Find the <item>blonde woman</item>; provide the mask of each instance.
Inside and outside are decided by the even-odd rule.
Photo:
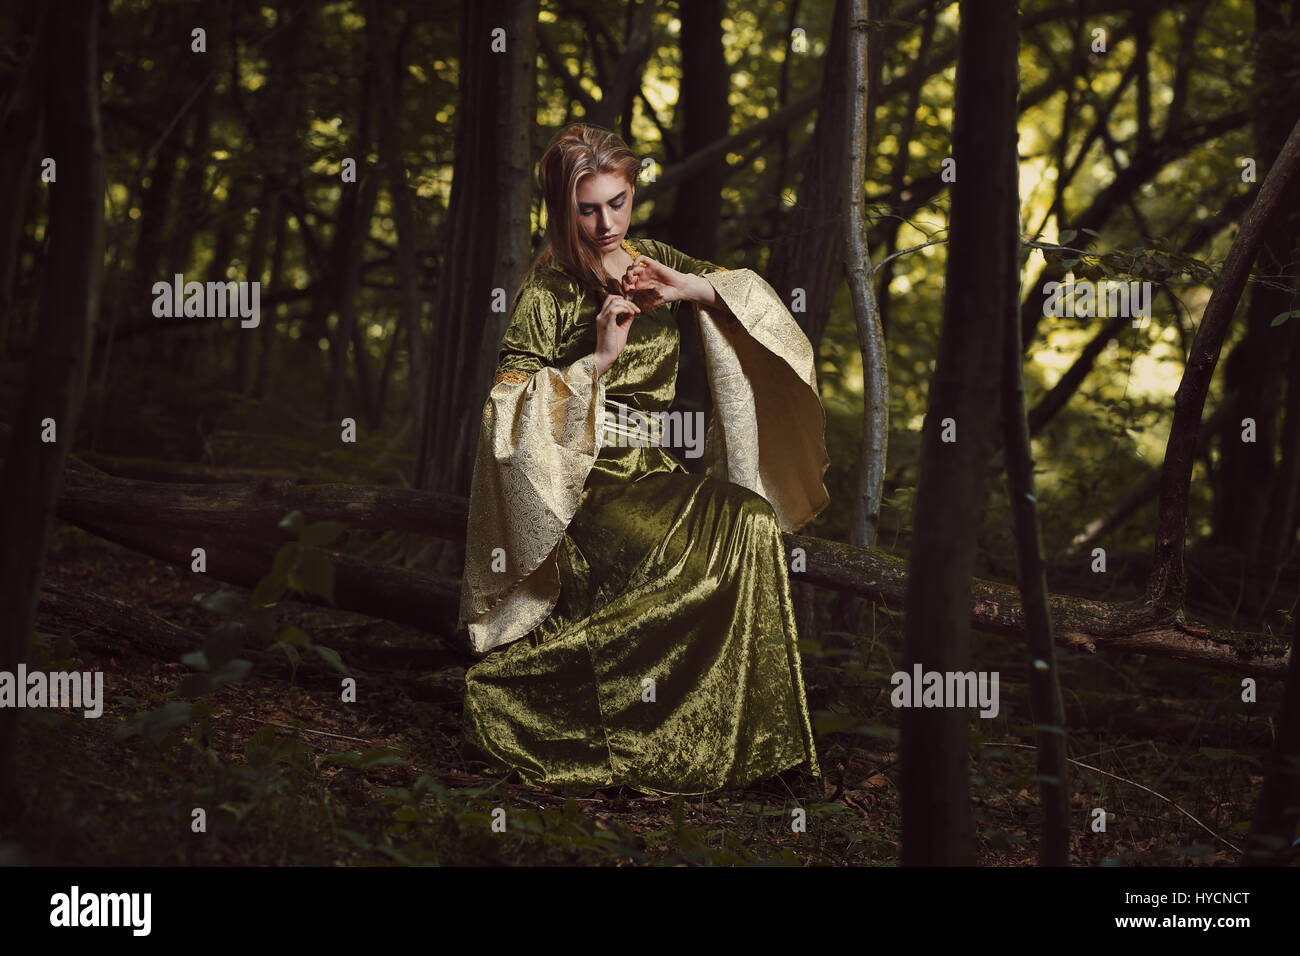
[[[547,245],[517,293],[482,422],[472,484],[461,619],[480,658],[465,675],[464,738],[497,769],[517,771],[528,784],[572,791],[622,785],[647,793],[695,794],[744,785],[800,764],[820,776],[805,696],[782,532],[799,530],[826,506],[825,415],[817,395],[812,346],[769,285],[749,269],[727,270],[650,239],[628,235],[639,161],[616,134],[578,123],[561,130],[542,158],[539,179],[548,214]],[[714,409],[703,446],[708,476],[690,474],[665,446],[703,429],[664,426],[674,394],[679,352],[678,310],[686,303],[704,350]]]

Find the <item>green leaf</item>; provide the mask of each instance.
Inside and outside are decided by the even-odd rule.
[[[201,606],[207,610],[228,617],[236,617],[242,615],[245,609],[245,603],[239,595],[232,591],[218,591],[198,599]]]
[[[1273,318],[1270,323],[1270,327],[1280,326],[1289,319],[1295,317],[1300,317],[1300,309],[1295,310],[1284,311]]]
[[[251,630],[261,641],[271,641],[275,636],[275,624],[274,615],[268,607],[250,607],[247,617]]]
[[[273,561],[272,574],[287,580],[290,574],[299,564],[302,552],[302,546],[297,542],[289,542],[279,548]]]
[[[251,672],[253,665],[251,661],[237,658],[226,662],[218,669],[211,674],[212,689],[216,689],[224,684],[241,681]]]
[[[289,574],[289,584],[304,593],[316,594],[334,604],[334,567],[329,555],[322,551],[313,549],[304,549],[301,554],[298,568]]]
[[[816,736],[824,736],[829,734],[848,731],[857,725],[857,719],[849,715],[839,715],[826,712],[818,712],[813,714],[813,725]]]
[[[242,624],[235,622],[226,622],[210,631],[204,642],[203,651],[210,667],[217,668],[238,655],[242,650],[246,631]]]
[[[287,514],[279,523],[280,528],[290,531],[295,534],[301,534],[305,526],[305,519],[301,511],[295,510]]]
[[[175,730],[188,725],[191,719],[191,706],[188,702],[171,701],[159,708],[142,715],[142,724],[141,731],[145,737],[155,743],[159,743],[168,734]]]
[[[1058,241],[1060,245],[1065,245],[1073,241],[1078,234],[1077,230],[1070,229],[1060,233]]]
[[[322,547],[334,541],[346,530],[347,526],[342,523],[331,521],[321,521],[308,526],[303,530],[300,536],[300,542],[306,547]]]
[[[276,603],[282,598],[287,587],[287,580],[272,573],[263,577],[255,588],[251,597],[251,601],[256,610],[266,610],[267,607]]]
[[[350,676],[351,673],[342,660],[338,652],[328,647],[309,643],[308,648],[316,653],[332,667],[345,675]]]
[[[1096,230],[1088,228],[1082,228],[1081,231],[1095,238],[1100,238],[1100,234]]]
[[[310,637],[299,628],[292,626],[288,626],[281,631],[279,635],[279,642],[289,645],[300,646],[310,645],[312,643]]]
[[[295,646],[288,644],[283,641],[277,641],[268,647],[268,651],[283,650],[290,662],[292,668],[296,669],[301,660],[301,656],[298,650]]]
[[[270,573],[259,582],[252,596],[252,603],[258,608],[278,602],[290,585],[290,575],[299,562],[302,547],[296,542],[289,542],[279,548],[276,553]]]
[[[189,652],[181,657],[181,662],[200,671],[205,671],[209,670],[209,662],[203,650]]]
[[[284,737],[276,741],[271,749],[271,757],[276,762],[292,764],[297,763],[301,764],[305,762],[310,749],[304,741],[293,737]]]
[[[244,753],[246,757],[251,756],[252,752],[258,749],[269,749],[275,742],[277,729],[269,725],[264,725],[255,732],[245,744]]]

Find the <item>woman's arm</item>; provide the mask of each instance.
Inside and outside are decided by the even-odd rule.
[[[731,313],[730,308],[718,294],[715,288],[702,275],[688,274],[686,278],[686,292],[684,300]]]
[[[522,636],[550,613],[560,592],[555,547],[577,509],[586,478],[600,451],[605,386],[597,374],[594,353],[562,367],[556,364],[554,346],[563,317],[562,293],[531,280],[522,290],[500,349],[498,368],[483,411],[471,485],[460,615],[476,651],[481,653]]]

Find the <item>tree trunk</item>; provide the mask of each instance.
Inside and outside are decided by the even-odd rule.
[[[845,34],[849,46],[846,76],[846,102],[849,151],[842,186],[848,205],[848,223],[844,253],[863,369],[864,391],[862,431],[857,482],[849,531],[850,544],[860,547],[873,547],[876,540],[888,442],[888,371],[885,341],[874,291],[873,276],[866,240],[864,172],[870,151],[868,136],[869,119],[868,72],[878,68],[867,62],[868,25],[864,0],[853,0],[850,28]]]
[[[1295,856],[1297,824],[1300,820],[1300,629],[1293,636],[1283,703],[1276,724],[1276,738],[1242,861],[1243,865],[1287,865]]]
[[[842,190],[848,201],[848,220],[845,235],[844,256],[863,371],[862,435],[849,528],[849,542],[857,547],[873,547],[876,541],[888,443],[888,370],[884,336],[876,297],[868,245],[864,206],[865,198],[864,171],[869,161],[872,99],[870,77],[878,75],[879,66],[873,63],[869,51],[879,44],[868,35],[868,21],[861,0],[855,0],[850,11],[852,22],[844,37],[849,46],[846,73],[845,127],[848,132],[849,156],[843,170]],[[857,633],[864,603],[856,598],[831,602],[832,628]]]
[[[99,117],[99,82],[96,35],[99,4],[90,0],[69,0],[58,17],[48,16],[44,44],[47,154],[56,160],[58,180],[50,185],[49,252],[39,326],[0,484],[0,526],[5,529],[6,546],[0,550],[0,670],[13,672],[26,659],[64,461],[74,441],[86,383],[93,321],[98,311],[104,247],[102,148]],[[0,708],[0,817],[12,810],[19,710]],[[42,441],[44,419],[52,419],[57,430],[55,442]]]
[[[418,243],[409,189],[407,185],[398,116],[400,101],[401,78],[405,71],[403,48],[393,41],[388,23],[392,16],[391,6],[379,0],[370,0],[366,7],[367,40],[370,68],[375,83],[379,110],[379,150],[391,199],[397,236],[397,272],[399,299],[398,327],[405,332],[409,361],[408,381],[412,415],[415,419],[416,433],[420,434],[427,383],[428,347],[424,332],[418,278]],[[363,335],[355,347],[362,348]],[[386,390],[381,383],[380,394]]]
[[[681,154],[689,157],[729,133],[730,107],[729,103],[730,71],[724,53],[721,22],[724,15],[722,0],[707,0],[680,6],[682,24],[678,41],[683,65],[678,105],[682,115]],[[677,188],[670,216],[669,244],[698,259],[718,262],[722,191],[730,171],[723,156],[714,163],[682,181]],[[679,366],[673,408],[688,414],[699,412],[707,422],[713,405],[699,336],[695,329],[692,310],[680,310],[681,327]],[[703,458],[683,461],[690,472],[703,473]]]
[[[42,60],[40,47],[48,6],[23,4],[20,11],[25,20],[23,34],[29,41],[27,56],[0,120],[0,140],[5,146],[0,152],[0,182],[6,185],[5,201],[0,206],[0,367],[3,367],[14,302],[13,294],[20,244],[28,208],[27,196],[37,188],[36,163],[41,117],[38,95]]]
[[[679,105],[682,115],[682,155],[690,155],[729,133],[729,107],[730,72],[724,53],[721,22],[724,13],[722,0],[700,0],[681,7],[680,45],[682,61],[682,79]],[[721,192],[729,173],[725,158],[678,185],[671,211],[671,229],[667,241],[696,258],[713,261],[719,250],[718,235],[722,206]]]
[[[816,356],[829,317],[834,290],[842,278],[844,267],[844,196],[842,191],[849,154],[847,115],[841,98],[847,86],[848,48],[844,42],[830,43],[826,56],[815,128],[804,155],[805,160],[793,210],[785,220],[772,225],[772,251],[765,279],[781,297],[809,338]],[[849,10],[853,0],[837,0],[830,37],[845,37],[849,29]]]
[[[997,405],[1001,339],[1010,309],[1008,276],[1017,269],[1017,239],[1010,210],[1018,209],[1017,182],[1009,173],[1016,164],[1017,9],[1014,0],[962,1],[952,154],[956,164],[942,329],[923,433],[910,560],[905,617],[905,667],[943,674],[968,670],[970,584],[974,565],[977,528],[985,506],[985,477],[990,459]],[[973,865],[974,837],[969,795],[967,711],[942,707],[906,709],[901,720],[903,841],[904,865]],[[956,441],[944,441],[945,423],[957,427]]]
[[[343,417],[360,418],[367,427],[375,427],[378,412],[374,407],[375,390],[356,302],[363,256],[379,188],[379,174],[364,161],[370,150],[369,112],[372,95],[371,82],[362,82],[360,92],[358,131],[351,144],[351,152],[357,159],[357,182],[343,184],[337,220],[330,247],[330,273],[326,278],[333,307],[324,310],[336,312],[337,322],[329,337],[330,373],[326,418],[336,427]],[[347,359],[350,344],[354,356],[360,402],[351,408],[345,403]]]
[[[304,50],[308,50],[313,24],[314,6],[286,2],[277,7],[277,30],[268,41],[267,58],[271,67],[267,84],[258,91],[259,115],[268,116],[265,139],[267,155],[273,158],[271,167],[265,177],[267,187],[258,208],[258,222],[266,221],[271,241],[269,282],[261,299],[265,314],[256,331],[257,341],[255,369],[252,375],[252,393],[258,399],[264,398],[275,361],[279,304],[275,297],[285,286],[285,250],[289,196],[299,174],[292,162],[293,145],[298,142],[305,114],[301,63]]]
[[[922,89],[928,77],[921,67],[926,62],[933,37],[937,3],[933,1],[927,5],[920,33],[916,67],[909,71],[907,97],[901,118],[901,127],[897,139],[897,148],[891,174],[890,193],[896,205],[904,189],[910,164],[910,146],[914,133]],[[892,215],[881,223],[884,233],[884,247],[881,255],[882,263],[876,282],[879,299],[880,322],[883,334],[888,335],[891,300],[889,288],[895,271],[895,261],[889,257],[897,250],[897,239],[902,224],[897,217],[902,214],[901,207],[894,205],[890,210]]]
[[[533,30],[538,8],[533,0],[515,5],[507,32],[519,44],[516,57],[511,57],[510,69],[501,71],[498,77],[498,145],[496,156],[501,199],[496,234],[497,250],[491,288],[503,290],[508,304],[532,262],[531,229],[531,209],[535,177],[532,131],[535,127],[537,87],[535,38]],[[509,311],[492,312],[484,310],[485,323],[480,344],[478,376],[475,386],[478,402],[473,408],[472,425],[461,428],[457,436],[457,461],[472,462],[478,436],[479,416],[498,363],[500,343],[509,324]],[[464,485],[457,485],[457,493],[468,486],[468,478],[472,465],[466,465]]]
[[[1263,232],[1255,272],[1273,279],[1252,286],[1245,319],[1245,335],[1224,362],[1225,402],[1231,410],[1220,433],[1219,466],[1215,471],[1213,537],[1216,544],[1237,549],[1250,558],[1259,556],[1277,470],[1276,453],[1283,374],[1294,323],[1280,327],[1271,326],[1272,317],[1293,307],[1294,285],[1293,249],[1300,220],[1300,182],[1298,178],[1289,188],[1278,213]],[[1286,26],[1278,0],[1255,0],[1256,40],[1259,54],[1255,69],[1254,157],[1261,171],[1272,168],[1286,139],[1293,113],[1277,80],[1293,57],[1294,28]],[[1242,441],[1243,419],[1255,421],[1254,441]]]
[[[1008,493],[1016,543],[1019,586],[1025,617],[1029,655],[1030,715],[1035,730],[1041,816],[1038,859],[1041,866],[1067,866],[1069,861],[1069,823],[1066,757],[1066,731],[1053,638],[1034,477],[1030,427],[1026,413],[1019,315],[1021,261],[1019,257],[1020,221],[1018,204],[1003,211],[1004,231],[997,239],[1012,244],[1008,253],[998,259],[1006,289],[1003,306],[1001,418]],[[1004,159],[1007,188],[1015,192],[1020,171],[1014,146]],[[1015,136],[1014,122],[999,133]]]
[[[185,169],[177,192],[176,225],[167,247],[165,275],[184,273],[191,260],[195,236],[203,229],[207,229],[207,177],[210,161],[213,84],[209,82],[204,84],[192,108],[190,119],[190,138],[185,150]]]
[[[1222,271],[1204,311],[1174,403],[1175,407],[1164,459],[1154,569],[1148,588],[1148,603],[1158,609],[1181,607],[1186,584],[1183,562],[1189,491],[1198,429],[1209,387],[1226,333],[1270,220],[1279,212],[1300,167],[1300,123],[1296,123],[1262,185],[1257,200],[1247,214],[1225,260]]]
[[[466,4],[462,20],[460,85],[456,113],[455,166],[436,295],[428,377],[414,486],[467,494],[482,408],[490,385],[480,361],[487,329],[496,329],[509,318],[493,311],[493,298],[504,296],[507,304],[522,278],[527,256],[519,256],[530,230],[507,240],[502,224],[527,218],[527,193],[517,188],[502,194],[501,184],[519,186],[521,130],[532,130],[536,120],[527,114],[525,90],[535,65],[536,0],[512,0],[496,8]],[[506,52],[493,54],[486,39],[495,27],[506,27]],[[505,81],[514,105],[509,115],[499,112]],[[497,116],[496,122],[484,122],[485,116]],[[531,154],[527,161],[531,181]]]

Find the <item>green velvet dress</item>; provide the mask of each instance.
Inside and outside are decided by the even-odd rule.
[[[553,554],[560,586],[553,612],[523,636],[491,650],[467,671],[463,726],[466,743],[500,772],[517,770],[525,783],[573,792],[620,784],[648,793],[694,794],[744,785],[800,764],[820,775],[805,697],[782,530],[772,506],[764,496],[732,482],[690,473],[663,446],[613,443],[606,432]],[[497,381],[522,383],[549,368],[552,379],[596,351],[595,317],[604,296],[579,290],[568,274],[553,266],[534,269],[521,290],[501,349]],[[673,402],[679,355],[678,302],[636,315],[622,354],[603,376],[605,399],[645,412],[666,411]],[[724,270],[651,240],[631,240],[637,250],[681,272],[701,275]],[[504,424],[485,417],[485,429]]]

